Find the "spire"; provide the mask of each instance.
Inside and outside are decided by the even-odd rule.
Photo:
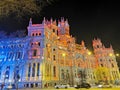
[[[112,50],[112,45],[110,43],[110,47]]]
[[[64,22],[64,17],[61,17],[61,22]]]
[[[58,27],[62,26],[60,25],[60,21],[58,19]]]
[[[29,22],[29,26],[33,25],[32,24],[32,18],[30,18]]]
[[[83,46],[85,46],[85,44],[83,40],[81,42],[82,47]]]
[[[57,24],[55,19],[53,22],[54,26],[55,25]]]
[[[45,24],[46,20],[44,16],[44,18],[42,24]]]
[[[105,49],[104,43],[103,45],[103,49]]]
[[[50,20],[50,21],[52,25],[53,20],[52,17]]]
[[[65,24],[65,26],[69,26],[68,21],[68,19],[66,19]]]

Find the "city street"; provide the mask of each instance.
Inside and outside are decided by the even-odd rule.
[[[119,88],[92,88],[88,89],[84,88],[77,89],[73,88],[65,89],[60,89],[48,88],[41,89],[35,88],[29,89],[31,88],[25,89],[17,89],[20,90],[120,90],[120,86]]]

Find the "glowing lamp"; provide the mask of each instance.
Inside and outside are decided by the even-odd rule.
[[[118,52],[116,55],[117,56],[119,56]]]
[[[64,53],[61,55],[64,57],[67,55]]]

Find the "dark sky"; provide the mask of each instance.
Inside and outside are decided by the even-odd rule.
[[[100,0],[93,1],[91,0],[59,0],[58,2],[54,2],[53,4],[48,6],[44,8],[41,14],[41,17],[33,17],[33,22],[38,23],[40,23],[44,16],[45,17],[48,19],[52,18],[57,20],[63,17],[68,19],[70,26],[70,33],[75,37],[76,37],[78,43],[80,43],[82,39],[83,41],[84,39],[86,46],[90,49],[91,49],[92,41],[95,38],[100,38],[103,43],[104,43],[106,47],[110,47],[109,46],[111,43],[113,47],[114,50],[115,48],[115,52],[120,52],[120,39],[119,41],[120,35],[120,7],[119,3],[105,0],[104,1]],[[11,29],[16,29],[21,27],[26,29],[26,28],[28,24],[28,22],[29,21],[21,23],[24,25],[16,25],[15,21],[14,23],[9,22],[8,21],[6,25],[9,23],[11,24]]]
[[[49,6],[44,9],[43,16],[48,17],[48,18],[52,17],[55,19],[60,19],[60,17],[64,17],[68,19],[70,26],[70,31],[73,36],[76,37],[78,43],[80,43],[82,39],[83,40],[85,41],[87,47],[90,48],[91,48],[92,40],[97,37],[101,39],[101,41],[105,44],[106,48],[107,46],[108,48],[111,43],[113,47],[114,50],[115,48],[115,52],[120,52],[120,39],[119,41],[120,35],[120,4],[116,2],[113,2],[109,0],[104,2],[100,0],[96,2],[95,1],[93,2],[90,0],[89,1],[83,0],[60,0],[60,1],[53,5]]]

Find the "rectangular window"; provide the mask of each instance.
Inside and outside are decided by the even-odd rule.
[[[40,68],[40,64],[38,62],[37,67],[37,76],[39,76],[40,69],[38,68]]]
[[[37,56],[37,50],[35,50],[37,49],[33,50],[33,56]]]
[[[8,52],[7,57],[7,59],[12,59],[13,57],[13,52]]]
[[[18,59],[20,59],[21,55],[20,51],[19,53],[18,51]]]
[[[35,77],[35,70],[36,64],[34,62],[32,69],[32,77]]]
[[[53,74],[55,78],[56,76],[56,67],[54,65],[53,70]]]
[[[54,62],[56,59],[54,54],[53,57]]]
[[[0,65],[0,80],[1,78],[1,69],[2,67]]]
[[[30,71],[31,67],[31,64],[29,64],[28,71],[28,77],[30,77],[30,73],[31,69]]]
[[[101,64],[101,67],[103,67],[103,64]]]

